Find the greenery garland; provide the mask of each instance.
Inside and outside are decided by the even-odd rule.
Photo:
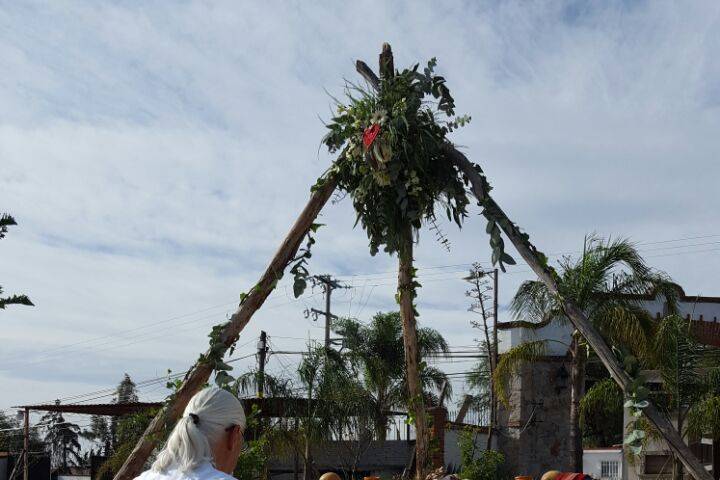
[[[346,88],[347,104],[337,101],[337,114],[327,125],[329,132],[322,141],[332,153],[345,149],[329,171],[338,182],[338,188],[350,195],[357,213],[357,220],[366,231],[370,242],[370,254],[375,255],[381,247],[390,254],[398,252],[403,244],[403,228],[410,224],[416,233],[425,221],[435,226],[435,204],[443,205],[448,219],[461,226],[470,202],[459,170],[447,158],[445,147],[449,144],[446,135],[471,120],[468,116],[455,117],[455,104],[443,77],[434,74],[436,60],[432,59],[422,73],[418,71],[418,65],[382,78],[379,92],[372,92],[351,84]]]

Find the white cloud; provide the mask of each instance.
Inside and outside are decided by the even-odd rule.
[[[716,191],[720,86],[718,5],[711,1],[679,5],[668,2],[549,2],[425,3],[359,4],[272,2],[238,4],[193,2],[158,5],[66,2],[9,4],[0,8],[0,152],[0,207],[14,214],[20,223],[0,245],[4,289],[29,293],[38,306],[3,311],[2,381],[6,389],[0,407],[69,395],[112,385],[127,370],[136,380],[185,369],[203,348],[208,325],[221,321],[241,291],[251,286],[307,198],[309,187],[331,161],[318,147],[330,101],[324,89],[339,96],[344,78],[357,81],[353,63],[359,57],[374,65],[382,41],[393,44],[398,67],[437,56],[461,111],[472,114],[473,122],[455,137],[488,172],[497,198],[544,251],[576,251],[585,233],[594,231],[648,241],[715,234]],[[356,288],[336,296],[337,312],[364,316],[393,306],[394,258],[369,258],[364,232],[350,229],[355,218],[347,200],[326,210],[312,263],[313,271],[342,275],[391,272],[380,276],[354,278]],[[462,285],[455,268],[428,270],[420,295],[421,321],[446,333],[453,344],[466,345],[472,338]],[[284,287],[250,324],[240,343],[251,341],[262,327],[277,337],[320,337],[322,331],[301,315],[305,306],[322,306],[320,295],[295,301]],[[714,246],[650,251],[651,263],[669,272],[691,292],[719,294],[713,281],[719,264],[717,252],[672,256],[679,251],[710,249]],[[482,219],[472,216],[463,232],[445,228],[454,248],[449,255],[424,232],[417,256],[420,265],[456,265],[489,258]],[[520,267],[502,279],[501,301],[506,303],[527,269]],[[282,349],[301,349],[301,340],[276,338]],[[276,357],[270,368],[285,369],[291,358]],[[175,317],[215,305],[217,309],[170,321]],[[24,368],[9,361],[23,355],[30,363]],[[86,341],[53,354],[48,348]],[[253,350],[253,340],[240,353]]]

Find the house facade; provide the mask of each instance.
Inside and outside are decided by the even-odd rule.
[[[570,358],[568,350],[571,343],[573,328],[569,323],[557,322],[529,325],[525,322],[505,322],[498,325],[499,351],[501,355],[512,348],[528,341],[547,340],[547,356],[539,361],[524,365],[509,387],[509,408],[500,407],[498,418],[501,432],[498,445],[508,458],[508,462],[513,472],[536,476],[548,470],[570,471],[572,463],[569,453],[569,386]],[[662,440],[650,443],[644,454],[637,458],[621,453],[615,460],[601,456],[618,456],[618,449],[609,448],[585,451],[583,458],[585,472],[597,478],[621,478],[625,480],[656,480],[668,475],[667,460],[670,456],[669,448]],[[678,313],[689,320],[695,337],[704,344],[720,347],[720,297],[688,295],[677,285]],[[709,471],[714,469],[715,479],[720,477],[720,445],[714,445],[710,439],[694,439],[690,445]],[[656,318],[664,316],[668,310],[665,300],[655,295],[633,297],[640,305]],[[615,469],[614,461],[620,461],[617,473]]]

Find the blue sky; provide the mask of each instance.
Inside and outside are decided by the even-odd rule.
[[[0,2],[0,210],[12,213],[20,224],[0,243],[1,283],[8,293],[27,292],[38,306],[1,311],[0,407],[49,400],[112,386],[127,372],[138,381],[187,368],[206,344],[206,332],[229,315],[240,292],[252,285],[305,201],[311,185],[332,160],[319,146],[331,102],[327,92],[340,96],[344,79],[358,80],[353,63],[359,57],[374,66],[382,41],[391,42],[399,68],[436,57],[462,112],[474,119],[453,138],[488,173],[497,199],[544,251],[555,254],[578,251],[585,233],[622,236],[638,241],[652,266],[667,272],[693,294],[720,295],[716,280],[720,262],[720,230],[717,226],[720,137],[720,6],[715,2],[511,2],[302,2]],[[369,256],[364,232],[352,229],[354,215],[347,199],[326,209],[311,265],[313,272],[342,275],[354,288],[335,295],[335,311],[365,319],[376,310],[393,308],[395,258]],[[421,268],[420,321],[443,332],[453,345],[470,345],[475,337],[460,276],[469,262],[490,260],[483,220],[473,214],[461,232],[445,224],[453,248],[449,254],[424,232],[416,259]],[[277,349],[300,350],[304,338],[322,338],[322,329],[302,315],[303,309],[323,304],[318,290],[295,302],[285,282],[242,335],[238,356],[252,353],[259,330],[266,329]],[[500,299],[506,304],[519,282],[532,277],[522,264],[502,277]],[[292,356],[270,358],[269,369],[291,370]],[[145,399],[162,398],[162,387],[140,392]],[[251,358],[235,364],[244,369],[255,361]],[[469,364],[443,365],[460,372]]]

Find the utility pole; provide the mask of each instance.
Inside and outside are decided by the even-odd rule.
[[[497,366],[499,359],[498,332],[498,310],[499,306],[498,297],[498,270],[496,267],[493,272],[493,352],[488,352],[488,355],[493,355],[493,373]],[[497,398],[494,392],[491,396],[493,404],[491,406],[492,424],[494,428],[498,428],[497,424],[498,418]],[[492,449],[491,440],[490,438],[488,442],[488,447]],[[491,388],[495,388],[493,383],[491,380]]]
[[[257,385],[257,394],[258,398],[264,398],[265,376],[265,370],[266,358],[268,350],[267,343],[267,335],[265,331],[261,331],[260,335],[260,339],[257,345],[258,349],[258,359],[259,365],[258,372],[259,370]]]
[[[29,480],[29,408],[24,408],[24,453],[23,458],[23,480]]]
[[[497,330],[498,322],[498,270],[496,267],[493,272],[493,337],[494,347],[492,353],[494,357],[494,363],[496,367],[499,359],[498,344],[498,328]]]
[[[325,316],[325,337],[324,342],[325,348],[330,348],[332,341],[330,334],[332,321],[339,318],[331,313],[331,296],[333,290],[341,288],[351,288],[353,287],[343,285],[329,275],[318,275],[310,277],[314,286],[322,286],[325,297],[325,312],[314,308],[305,311],[306,318],[312,315],[314,320],[317,320],[320,315]]]

